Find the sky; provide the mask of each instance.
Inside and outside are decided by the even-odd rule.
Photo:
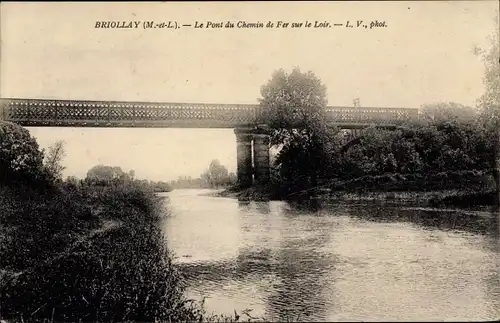
[[[428,1],[386,1],[382,2],[250,3],[189,3],[185,2],[169,3],[5,3],[0,3],[0,97],[100,100],[223,103],[257,103],[261,87],[271,76],[274,70],[282,68],[288,71],[297,66],[303,71],[313,71],[327,87],[329,105],[353,105],[353,98],[359,98],[362,106],[418,108],[422,104],[449,101],[472,105],[483,92],[483,62],[471,52],[474,46],[489,47],[488,37],[498,27],[495,22],[499,6],[497,1],[458,1],[450,2]],[[41,146],[46,148],[59,139],[66,142],[65,175],[85,176],[88,169],[97,164],[120,166],[125,170],[134,169],[137,177],[159,180],[175,179],[179,176],[199,176],[213,159],[217,158],[233,172],[236,168],[236,145],[232,129],[28,128]],[[388,27],[371,29],[337,27],[327,28],[219,29],[186,27],[177,30],[161,29],[95,29],[96,21],[153,21],[160,22],[176,21],[180,24],[237,21],[255,22],[282,21],[290,22],[325,21],[332,23],[384,21]]]

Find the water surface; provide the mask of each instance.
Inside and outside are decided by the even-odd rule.
[[[206,306],[209,312],[231,314],[248,308],[252,308],[252,315],[275,320],[298,319],[304,321],[403,321],[442,321],[491,320],[500,319],[500,222],[498,213],[456,210],[437,210],[407,207],[327,204],[317,205],[291,204],[284,202],[240,202],[235,199],[205,196],[208,190],[176,190],[169,193],[167,205],[170,215],[164,225],[168,245],[177,257],[177,261],[189,280],[189,297],[199,298],[206,297]]]

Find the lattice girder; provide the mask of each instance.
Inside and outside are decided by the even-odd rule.
[[[10,121],[26,126],[86,126],[109,127],[154,127],[229,128],[259,124],[258,116],[262,113],[259,105],[184,103],[154,103],[132,102],[57,100],[27,99],[0,99],[0,120]],[[377,124],[399,124],[406,121],[418,118],[418,109],[388,108],[334,107],[328,107],[326,111],[327,117],[332,124],[341,125],[356,124],[360,125]]]

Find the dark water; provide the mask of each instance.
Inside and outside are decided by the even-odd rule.
[[[285,202],[239,202],[233,199],[202,196],[204,190],[177,190],[168,194],[171,213],[164,226],[169,247],[174,251],[183,270],[189,277],[189,296],[196,298],[206,297],[206,305],[209,311],[230,314],[250,307],[253,315],[275,320],[344,321],[373,321],[392,320],[442,321],[491,320],[500,319],[500,217],[498,213],[359,205],[291,205]]]

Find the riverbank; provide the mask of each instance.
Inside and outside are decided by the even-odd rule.
[[[455,206],[462,207],[473,207],[494,206],[496,199],[493,182],[483,172],[456,172],[425,177],[412,174],[407,175],[395,174],[390,174],[379,176],[366,176],[346,181],[334,181],[312,188],[303,190],[291,189],[285,185],[272,184],[265,186],[256,185],[249,188],[232,187],[225,190],[212,193],[212,196],[235,198],[241,200],[254,200],[258,201],[279,200],[293,200],[316,199],[338,201],[349,203],[366,202],[374,202],[439,207]]]
[[[391,203],[406,204],[422,206],[483,206],[494,205],[495,192],[468,193],[454,190],[448,190],[425,192],[394,191],[392,192],[360,192],[338,191],[332,192],[327,190],[323,190],[307,196],[301,195],[299,199],[318,199],[344,202],[351,203],[373,201]],[[287,198],[280,198],[266,189],[258,188],[251,188],[243,189],[233,188],[209,194],[212,196],[233,198],[241,200],[267,201],[274,200],[296,200],[293,194]]]
[[[166,245],[160,223],[166,213],[159,200],[149,188],[133,183],[104,187],[62,187],[48,194],[32,192],[21,197],[19,191],[2,189],[0,209],[3,236],[2,240],[0,278],[0,320],[31,322],[38,321],[209,321],[218,320],[217,316],[207,316],[201,304],[188,299],[184,295],[184,277],[173,264],[171,255]]]

